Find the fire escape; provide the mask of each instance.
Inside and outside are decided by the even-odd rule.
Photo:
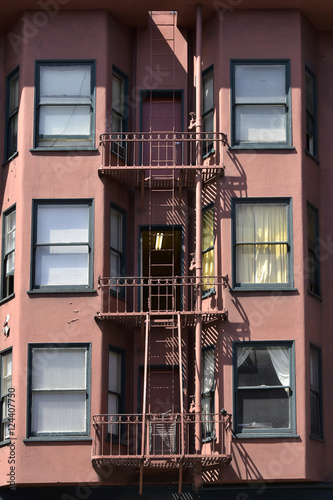
[[[165,16],[154,11],[151,15],[151,34],[150,38],[151,68],[160,55],[161,39],[168,44],[174,57],[170,67],[166,68],[171,77],[163,86],[169,85],[170,103],[162,120],[170,130],[155,131],[154,123],[154,111],[159,104],[152,91],[147,91],[149,118],[148,130],[134,133],[114,132],[101,134],[102,162],[99,173],[140,193],[140,210],[146,215],[147,227],[141,233],[141,275],[134,277],[100,277],[98,281],[101,303],[97,319],[111,321],[133,329],[140,329],[144,338],[144,363],[140,413],[112,415],[93,415],[94,431],[92,461],[96,470],[106,464],[138,470],[141,495],[144,477],[156,469],[177,470],[180,493],[184,480],[191,476],[197,487],[201,484],[203,471],[207,468],[220,468],[231,461],[231,416],[225,411],[213,413],[203,412],[201,405],[201,333],[206,324],[225,320],[228,315],[223,305],[227,279],[223,276],[202,276],[202,193],[206,186],[217,181],[223,174],[223,150],[226,145],[226,135],[219,132],[202,133],[201,125],[201,82],[196,86],[196,123],[189,132],[177,131],[174,84],[175,70],[175,42],[176,14]],[[186,191],[195,191],[195,231],[196,251],[190,267],[191,271],[184,273],[181,267],[181,226]],[[195,332],[195,394],[193,403],[184,402],[184,328]],[[197,10],[197,74],[201,74],[201,6]],[[202,299],[203,291],[209,287],[214,289],[214,301]],[[210,142],[213,153],[203,161],[203,151]],[[158,408],[154,402],[159,390],[169,394],[170,398],[159,397]],[[169,371],[153,373],[157,366],[166,364],[166,359]]]

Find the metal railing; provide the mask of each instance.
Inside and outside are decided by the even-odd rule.
[[[119,463],[119,459],[127,460],[138,458],[147,460],[175,458],[206,458],[206,462],[214,458],[218,461],[223,458],[227,460],[231,453],[231,415],[224,412],[218,413],[205,413],[197,414],[193,413],[135,414],[102,414],[93,416],[93,437],[92,460],[113,460]],[[199,454],[195,452],[194,444],[198,436],[195,435],[196,425],[199,421],[201,433],[201,450]]]
[[[199,280],[194,276],[177,276],[173,277],[98,277],[98,287],[100,291],[101,301],[100,314],[118,315],[123,314],[140,314],[147,312],[158,314],[173,313],[180,311],[197,314],[203,311],[196,311],[196,296],[198,288],[201,286],[203,297],[208,296],[212,299],[203,302],[204,312],[211,310],[215,312],[223,310],[223,291],[227,285],[227,277],[221,276],[211,276],[203,277]]]
[[[136,168],[141,167],[142,169],[151,168],[159,168],[188,167],[196,165],[197,151],[199,147],[204,162],[211,166],[223,165],[223,148],[227,143],[227,137],[224,133],[218,132],[142,132],[127,133],[117,132],[105,133],[100,136],[100,144],[102,147],[102,166],[123,169]]]

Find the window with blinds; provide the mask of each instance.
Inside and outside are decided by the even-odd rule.
[[[289,61],[262,62],[242,61],[232,61],[232,145],[243,147],[291,147],[291,121],[289,71]]]

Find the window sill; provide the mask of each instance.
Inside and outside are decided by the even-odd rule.
[[[312,434],[309,435],[310,439],[324,443],[325,443],[325,439],[322,437]]]
[[[251,144],[233,145],[228,147],[228,150],[264,150],[262,151],[269,150],[281,150],[292,151],[296,151],[296,148],[292,146],[280,144],[264,144],[258,143],[256,144]]]
[[[4,304],[9,301],[15,297],[15,293],[14,293],[6,297],[4,297],[4,298],[0,300],[0,306]]]
[[[96,294],[97,290],[90,288],[67,287],[46,287],[42,289],[36,289],[28,290],[27,293],[29,295],[33,295],[54,294],[61,294],[59,293],[65,294],[69,293],[70,294],[75,293],[86,294],[91,293]]]
[[[305,150],[305,152],[306,156],[310,158],[319,166],[320,164],[319,160],[316,158],[318,157],[316,157],[309,152],[310,151]]]
[[[236,286],[228,289],[230,293],[237,292],[298,292],[298,289],[293,287],[283,286],[268,286],[263,285],[259,286]]]
[[[62,147],[57,147],[53,146],[55,147],[40,147],[32,148],[29,150],[31,153],[46,152],[60,152],[65,151],[63,152],[74,151],[92,151],[99,152],[99,149],[94,147],[86,146],[87,147],[82,146],[72,147],[73,146],[66,147],[60,146]]]
[[[88,443],[92,443],[92,438],[88,436],[63,436],[61,435],[57,436],[51,435],[49,436],[34,436],[27,438],[23,439],[23,442],[27,444],[30,443],[36,442],[55,441],[57,442],[62,441],[84,441]]]
[[[6,439],[6,440],[0,442],[0,447],[1,447],[11,444],[11,440],[10,439]]]
[[[313,297],[317,299],[322,302],[323,298],[322,300],[322,296],[316,293],[311,291],[312,290],[307,290],[308,294]]]
[[[272,432],[257,432],[259,433],[251,432],[247,432],[242,433],[239,433],[233,434],[233,439],[262,439],[260,438],[269,439],[282,439],[280,438],[287,439],[291,438],[294,439],[299,439],[300,437],[299,435],[294,433]]]
[[[14,153],[7,159],[2,163],[2,166],[5,166],[14,159],[18,156],[18,151],[17,151]]]

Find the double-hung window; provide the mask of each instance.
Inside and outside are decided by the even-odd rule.
[[[16,211],[15,206],[3,213],[3,224],[2,253],[3,257],[2,258],[2,299],[9,297],[14,293],[14,277],[15,255],[16,217]]]
[[[115,348],[109,348],[109,356],[108,399],[108,414],[113,415],[111,422],[109,425],[108,432],[113,435],[118,436],[120,435],[121,427],[120,419],[119,415],[123,412],[123,406],[124,402],[123,398],[124,386],[124,352]]]
[[[92,288],[93,278],[93,250],[92,239],[93,231],[92,227],[93,223],[93,202],[89,200],[36,200],[33,205],[34,215],[32,289],[50,291],[84,291]]]
[[[202,437],[203,441],[213,438],[214,433],[215,405],[214,398],[215,400],[215,346],[210,346],[202,349],[202,374],[201,389],[202,393],[201,397],[202,411]]]
[[[15,401],[13,396],[12,387],[12,349],[4,351],[0,355],[1,379],[1,432],[0,441],[4,441],[10,438],[10,427],[11,417],[13,414],[13,410],[15,407]]]
[[[319,247],[318,241],[319,237],[319,223],[318,210],[310,204],[308,202],[307,207],[307,220],[308,242],[308,256],[307,269],[306,269],[308,276],[308,290],[316,295],[320,296],[320,274]]]
[[[202,79],[202,90],[203,94],[202,101],[202,130],[205,136],[210,132],[214,132],[214,75],[213,68],[211,67],[203,72]],[[213,134],[212,136],[208,136],[209,140],[203,143],[203,149],[202,153],[204,157],[208,155],[213,151],[214,147],[213,138]]]
[[[291,123],[289,61],[283,60],[263,60],[259,61],[237,60],[231,62],[232,80],[232,146],[247,148],[266,148],[291,147]]]
[[[256,435],[264,437],[295,434],[295,406],[294,383],[294,357],[293,342],[235,342],[234,349],[235,398],[234,403],[234,430],[237,435]]]
[[[125,275],[125,223],[126,225],[125,216],[125,212],[119,208],[113,206],[111,207],[110,228],[110,274],[111,278],[118,278]],[[120,293],[123,291],[120,287],[117,292]],[[112,287],[111,290],[116,290],[116,287]]]
[[[12,157],[17,151],[18,118],[19,100],[19,71],[17,67],[7,78],[6,97],[6,133],[5,156],[5,161]]]
[[[292,266],[292,252],[291,237],[292,233],[291,222],[291,202],[290,198],[272,199],[245,199],[233,199],[232,215],[233,219],[233,240],[234,244],[233,253],[233,287],[245,289],[284,289],[293,287]]]
[[[310,345],[310,410],[311,432],[311,436],[319,438],[323,438],[322,415],[322,396],[321,363],[321,350],[317,347],[313,345]]]
[[[207,296],[211,292],[214,290],[214,221],[214,205],[209,205],[204,207],[202,213],[202,267],[203,283],[202,288],[203,296]]]
[[[306,109],[306,151],[315,158],[317,158],[317,127],[316,104],[316,78],[310,70],[306,69],[305,78]]]
[[[37,62],[36,102],[36,120],[35,147],[42,148],[66,148],[71,149],[94,148],[94,107],[95,67],[93,61],[86,61],[74,62],[70,61],[64,62]]]
[[[29,351],[30,373],[29,421],[29,436],[89,436],[89,387],[88,378],[90,362],[90,344],[76,344],[50,345],[32,344]]]
[[[112,152],[122,157],[125,157],[125,142],[121,140],[123,138],[123,133],[127,131],[127,106],[128,80],[126,75],[114,67],[112,75],[112,106],[111,131],[115,133],[111,136],[113,140],[112,145]]]

